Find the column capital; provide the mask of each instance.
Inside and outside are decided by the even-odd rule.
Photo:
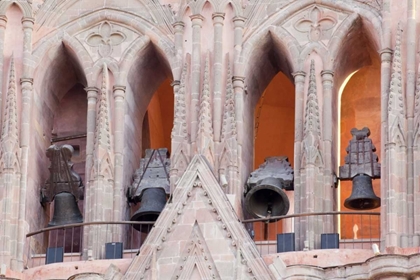
[[[239,88],[244,88],[245,77],[239,76],[233,76],[232,78],[233,86],[234,88],[241,87]]]
[[[113,86],[114,98],[118,98],[119,97],[124,98],[125,96],[126,86],[120,85],[115,85]]]
[[[194,14],[196,15],[191,15],[190,18],[192,22],[192,25],[195,26],[197,25],[201,27],[203,22],[204,18],[201,14]]]
[[[379,51],[379,52],[381,59],[382,62],[388,61],[386,62],[391,62],[392,58],[393,50],[390,48],[385,48]]]
[[[126,86],[120,85],[114,85],[113,87],[113,91],[120,90],[125,92],[126,90]]]
[[[98,95],[99,91],[100,90],[96,87],[86,87],[85,90],[87,93],[87,98],[89,99],[93,98],[96,99]]]
[[[212,14],[212,18],[214,23],[217,24],[222,24],[225,18],[225,13],[217,12],[216,12]]]
[[[321,72],[321,76],[323,81],[331,81],[333,80],[334,72],[335,71],[328,70],[324,70],[322,71]]]
[[[297,72],[293,72],[292,75],[294,77],[295,81],[295,83],[300,82],[304,82],[306,76],[306,72],[302,71],[295,71]]]
[[[175,29],[175,30],[179,31],[183,30],[183,29],[185,26],[184,22],[180,21],[176,21],[178,22],[174,22],[172,25]]]
[[[235,27],[242,27],[242,28],[244,27],[245,19],[246,18],[239,16],[237,16],[232,19],[234,23]]]
[[[33,79],[31,78],[21,78],[20,80],[20,84],[23,85],[25,83],[31,83],[29,84],[33,85]]]
[[[34,18],[30,17],[23,17],[21,21],[24,29],[27,28],[33,29],[34,24],[35,20]]]
[[[5,15],[0,15],[0,26],[1,28],[5,28],[7,23],[7,16]]]

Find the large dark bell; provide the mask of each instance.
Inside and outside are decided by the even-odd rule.
[[[286,194],[282,189],[282,180],[277,178],[273,178],[269,177],[264,179],[251,189],[247,194],[245,200],[245,208],[253,217],[258,218],[264,218],[276,216],[281,216],[287,214],[290,206],[289,200]],[[270,222],[274,222],[277,220],[270,220]]]
[[[370,176],[362,174],[355,176],[352,180],[352,186],[353,184],[351,196],[345,200],[344,205],[347,208],[357,210],[368,210],[378,208],[381,204],[380,198],[376,196],[373,190],[372,184],[372,180]]]
[[[133,215],[130,220],[133,221],[156,221],[159,215],[162,211],[166,203],[166,194],[163,188],[150,188],[144,190],[142,195],[140,208]],[[133,226],[136,230],[147,233],[151,227],[150,225],[140,225],[138,224]]]
[[[48,223],[47,227],[59,226],[68,224],[79,223],[83,223],[83,218],[77,205],[75,197],[71,193],[65,192],[57,194],[54,198],[54,212],[52,220]]]

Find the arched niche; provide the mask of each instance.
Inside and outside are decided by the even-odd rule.
[[[34,79],[34,100],[32,108],[30,149],[34,155],[30,158],[28,174],[29,179],[27,207],[30,212],[39,213],[43,211],[45,215],[36,215],[36,220],[31,220],[31,228],[46,227],[53,215],[54,201],[42,210],[39,201],[40,187],[43,187],[50,174],[48,169],[50,162],[46,155],[47,148],[52,144],[61,145],[66,144],[73,145],[75,152],[72,158],[74,169],[81,177],[85,186],[86,138],[87,116],[87,95],[84,89],[87,84],[84,73],[74,52],[64,44],[59,44],[48,51],[42,60],[42,64],[37,67]],[[64,233],[52,232],[48,236],[44,236],[44,244],[51,245],[60,245],[65,247],[65,252],[76,251],[80,249],[80,228],[74,232],[70,230]],[[78,207],[83,214],[83,201],[79,200]]]
[[[291,66],[287,58],[287,53],[282,43],[275,37],[268,33],[262,42],[254,51],[250,60],[252,72],[247,74],[247,95],[245,99],[245,125],[248,132],[245,136],[244,143],[249,145],[247,148],[253,151],[253,158],[248,156],[243,158],[250,158],[251,162],[247,163],[251,171],[256,169],[263,163],[265,158],[271,156],[287,156],[293,167],[294,147],[295,91],[291,75]],[[293,224],[290,220],[285,222],[279,222],[271,223],[266,227],[262,224],[254,224],[255,241],[266,240],[275,240],[276,234],[284,231],[289,232]],[[293,192],[288,190],[287,194],[291,205],[288,214],[293,213]],[[245,216],[249,215],[245,212]]]
[[[174,99],[172,85],[171,87],[172,75],[169,65],[164,56],[152,43],[150,43],[138,53],[128,73],[128,85],[126,95],[126,117],[127,119],[125,129],[125,175],[126,185],[131,185],[134,172],[139,168],[140,159],[144,156],[145,149],[152,148],[167,148],[169,152],[171,148],[171,132],[173,124],[174,110]],[[140,203],[133,207],[124,209],[128,221],[132,215],[140,206]]]
[[[338,165],[343,165],[346,154],[346,148],[351,138],[350,129],[355,128],[361,129],[367,126],[371,132],[370,136],[376,148],[376,152],[381,162],[381,76],[380,71],[381,65],[379,56],[376,49],[376,45],[373,40],[369,32],[365,27],[361,19],[357,19],[342,45],[337,57],[335,83],[339,86],[341,86],[337,100],[339,111],[337,114],[338,128],[336,136],[338,145],[336,146],[338,150],[335,154],[338,160]],[[380,230],[380,223],[379,216],[363,216],[355,214],[341,216],[340,225],[340,233],[342,239],[362,239],[379,238]],[[339,196],[340,211],[353,211],[344,206],[344,200],[351,195],[352,189],[352,181],[340,181]],[[374,192],[377,196],[381,197],[380,186],[380,178],[373,181]],[[380,212],[380,207],[371,211],[374,212]],[[364,246],[370,249],[370,243]]]

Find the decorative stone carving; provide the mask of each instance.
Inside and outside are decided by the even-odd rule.
[[[309,85],[307,98],[306,103],[303,136],[303,150],[302,167],[305,163],[308,164],[320,164],[322,160],[321,154],[319,149],[320,145],[320,139],[321,133],[319,115],[319,108],[318,103],[316,83],[315,72],[315,67],[314,62],[312,59],[310,68]]]
[[[17,93],[14,61],[14,57],[12,56],[10,65],[9,76],[9,81],[7,93],[6,98],[6,106],[4,110],[4,115],[2,123],[1,142],[1,154],[0,161],[1,171],[5,171],[5,169],[9,169],[17,172],[20,170],[19,155],[18,118],[17,113],[17,104],[16,97]]]
[[[183,67],[179,88],[175,94],[175,104],[174,125],[172,131],[172,138],[179,138],[179,141],[187,140],[187,130],[186,115],[186,111],[185,94],[186,96],[185,87],[185,83],[187,72],[187,68],[188,64],[186,62]]]
[[[404,145],[405,141],[404,132],[403,134],[404,128],[405,112],[404,101],[403,84],[402,80],[401,49],[401,39],[402,31],[401,22],[399,22],[396,37],[396,44],[392,62],[392,70],[389,94],[388,108],[389,114],[389,120],[388,122],[390,126],[389,133],[389,141],[400,145]]]
[[[86,39],[87,44],[93,47],[99,47],[99,54],[103,57],[108,56],[112,53],[113,47],[118,45],[122,43],[126,38],[125,34],[119,31],[113,31],[111,24],[107,22],[103,22],[99,27],[98,33],[93,33],[89,35]]]
[[[94,176],[89,177],[94,179],[95,175],[101,174],[109,179],[113,178],[113,162],[111,158],[112,152],[111,138],[110,131],[109,113],[108,92],[108,69],[106,64],[104,63],[103,67],[102,78],[102,84],[100,92],[98,109],[97,111],[96,126],[94,148],[94,164],[92,170]]]
[[[174,274],[172,278],[173,280],[180,279],[191,279],[195,271],[193,270],[198,270],[201,279],[221,279],[218,272],[206,243],[206,242],[196,221],[193,227],[192,233],[186,246],[181,256]]]
[[[207,54],[206,58],[203,84],[203,88],[201,96],[200,105],[198,125],[197,140],[197,148],[198,152],[206,156],[209,161],[213,164],[214,162],[213,137],[213,133],[212,112],[210,101],[210,85],[209,58],[209,54]]]
[[[289,19],[281,24],[302,46],[312,42],[317,42],[321,44],[327,48],[329,40],[337,29],[339,28],[341,22],[347,18],[348,14],[342,11],[338,12],[327,7],[319,5],[311,5],[294,15]]]
[[[136,171],[134,175],[134,180],[131,186],[131,197],[135,198],[137,197],[141,197],[144,190],[150,188],[163,188],[168,195],[170,193],[169,176],[168,172],[170,167],[170,160],[171,159],[167,158],[168,150],[165,148],[155,149],[147,149],[145,157],[140,160],[140,167]]]
[[[353,137],[350,141],[348,146],[346,149],[348,155],[346,155],[344,160],[345,164],[339,168],[339,175],[340,179],[351,179],[359,174],[364,174],[369,176],[372,178],[380,178],[380,172],[381,166],[378,162],[378,157],[375,153],[376,149],[371,139],[368,138],[370,134],[370,129],[366,127],[360,130],[354,127],[351,131]]]
[[[321,9],[315,6],[310,10],[307,18],[303,18],[296,22],[295,25],[296,30],[304,33],[308,33],[308,37],[310,41],[316,41],[320,40],[323,32],[332,29],[336,25],[337,21],[332,17],[323,15]]]

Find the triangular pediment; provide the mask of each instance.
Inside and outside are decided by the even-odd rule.
[[[212,279],[213,275],[218,279],[274,279],[269,269],[261,257],[253,241],[239,219],[204,157],[200,155],[196,155],[179,181],[172,197],[160,215],[144,244],[128,269],[123,279],[175,279],[178,274],[178,279]],[[153,265],[156,269],[150,269]]]

